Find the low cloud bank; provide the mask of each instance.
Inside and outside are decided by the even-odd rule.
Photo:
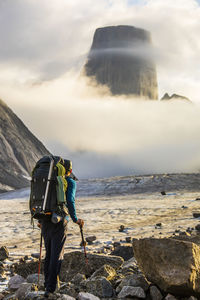
[[[199,138],[200,126],[200,105],[181,102],[144,101],[123,96],[117,97],[112,97],[107,88],[102,87],[88,86],[88,79],[81,77],[75,73],[68,73],[60,79],[36,85],[6,86],[2,90],[3,98],[33,132],[38,137],[43,141],[49,150],[56,154],[72,159],[74,164],[74,170],[79,178],[100,177],[134,174],[144,174],[170,172],[194,172],[200,169],[200,142]],[[8,99],[3,97],[9,95]]]

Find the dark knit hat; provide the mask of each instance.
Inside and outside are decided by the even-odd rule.
[[[67,171],[72,170],[72,161],[70,160],[66,160],[65,158],[64,162],[64,166],[66,170]]]

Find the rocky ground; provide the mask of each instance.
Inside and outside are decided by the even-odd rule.
[[[137,288],[131,291],[122,284],[122,289],[118,288],[122,280],[128,276],[137,276],[134,274],[141,274],[133,257],[132,240],[145,238],[158,239],[171,236],[178,238],[191,235],[195,237],[195,244],[198,233],[199,216],[200,194],[198,183],[200,178],[200,174],[179,174],[169,175],[133,176],[84,181],[78,182],[77,215],[85,220],[84,235],[88,242],[86,249],[90,256],[100,255],[99,262],[103,254],[107,257],[111,254],[119,255],[129,261],[127,274],[120,275],[124,266],[122,262],[119,268],[115,268],[116,274],[112,280],[103,275],[109,282],[108,284],[103,279],[95,283],[83,283],[83,287],[78,286],[83,279],[77,285],[73,283],[74,278],[62,278],[65,289],[55,298],[66,299],[63,294],[82,299],[92,299],[91,296],[83,295],[78,293],[89,293],[101,298],[122,298],[129,297],[137,299],[162,299],[173,300],[167,296],[168,292],[174,292],[173,288],[167,290],[164,285],[150,276],[150,286],[148,280],[148,288],[140,284],[135,286],[128,281],[125,286]],[[27,282],[27,276],[36,273],[36,268],[25,274],[19,269],[13,269],[13,264],[21,262],[22,269],[26,269],[25,264],[34,263],[39,249],[39,238],[40,232],[37,227],[33,230],[28,209],[28,190],[22,190],[16,193],[8,193],[0,196],[1,205],[0,212],[0,245],[8,247],[9,255],[2,261],[1,284],[1,291],[8,289],[3,295],[8,294],[5,299],[9,299],[12,288],[8,288],[8,283],[16,272],[23,277],[22,281]],[[65,250],[67,255],[73,256],[74,251],[82,251],[80,244],[81,239],[78,226],[70,222],[68,228],[68,236]],[[94,284],[102,286],[111,284],[112,288],[112,296],[95,292]],[[110,262],[103,261],[101,265],[91,267],[93,272],[105,265],[110,266]],[[152,294],[158,287],[162,297],[153,298]],[[88,274],[84,270],[80,276],[87,274],[87,280],[91,281],[92,273]],[[67,292],[71,283],[76,293]],[[29,290],[38,288],[32,285],[25,283]],[[186,299],[191,295],[198,296],[198,293],[190,291]],[[184,294],[174,294],[179,299],[183,299]],[[38,297],[42,297],[42,291],[36,293]],[[34,294],[28,299],[36,299]],[[73,276],[79,276],[76,272]],[[94,264],[90,262],[90,267]],[[94,288],[89,288],[90,284]],[[124,288],[123,293],[120,292]]]

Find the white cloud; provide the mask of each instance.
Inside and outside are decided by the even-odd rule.
[[[40,138],[54,151],[70,155],[84,171],[85,176],[123,174],[134,172],[141,173],[179,171],[189,171],[196,170],[200,164],[199,149],[199,106],[187,105],[171,105],[155,103],[133,103],[126,99],[113,99],[109,96],[105,96],[105,89],[97,90],[86,85],[85,79],[79,76],[81,70],[92,42],[93,34],[96,28],[111,25],[127,24],[146,29],[151,32],[154,45],[154,55],[157,61],[160,97],[166,92],[184,95],[199,103],[199,96],[200,92],[199,81],[200,73],[198,65],[200,60],[200,42],[199,38],[200,26],[200,8],[195,0],[156,0],[138,1],[137,5],[130,5],[129,1],[121,0],[103,1],[91,0],[55,0],[8,0],[0,2],[0,31],[1,41],[0,64],[0,95],[17,113],[33,131]]]

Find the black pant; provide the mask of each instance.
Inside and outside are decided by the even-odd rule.
[[[60,221],[59,223],[55,224],[50,221],[42,221],[42,233],[44,240],[46,252],[46,255],[44,265],[45,284],[45,289],[50,292],[54,292],[56,288],[57,280],[57,276],[59,275],[64,253],[64,246],[66,238],[67,224],[67,220],[66,222]]]

